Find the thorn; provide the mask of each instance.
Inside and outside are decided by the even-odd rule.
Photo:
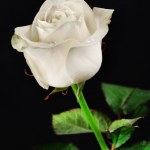
[[[32,77],[33,77],[33,75],[28,73],[25,68],[24,71],[25,75]]]

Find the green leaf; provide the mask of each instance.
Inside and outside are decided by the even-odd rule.
[[[55,133],[59,135],[70,134],[90,133],[92,132],[92,131],[82,112],[81,109],[77,108],[78,109],[73,109],[69,111],[63,112],[62,113],[53,115],[53,119],[52,122]],[[101,132],[105,132],[108,131],[108,128],[110,124],[110,119],[103,114],[99,112],[92,110],[91,111],[94,117],[99,128],[99,131],[101,128]]]
[[[120,112],[124,114],[127,114],[132,113],[140,106],[147,103],[150,99],[150,90],[144,90],[136,88],[128,87],[121,86],[117,85],[103,83],[102,86],[102,90],[106,98],[106,100],[108,104],[116,114],[120,114]]]
[[[111,133],[111,137],[113,142],[113,146],[116,148],[120,147],[122,145],[127,142],[130,138],[132,134],[134,131],[134,127],[130,126],[126,127],[118,128],[120,129],[113,131],[115,132]]]
[[[51,144],[39,145],[34,147],[33,150],[79,150],[76,146],[70,143],[65,144],[67,143],[49,143]]]
[[[142,105],[138,107],[137,108],[133,113],[132,119],[133,118],[135,118],[141,116],[145,116],[149,111],[149,109],[147,105]]]
[[[150,150],[150,142],[148,141],[142,141],[136,144],[131,146],[132,147],[127,147],[119,148],[119,150]]]
[[[113,132],[118,129],[125,126],[132,126],[135,122],[141,118],[142,117],[137,117],[139,118],[129,119],[124,119],[116,120],[113,122],[112,123],[109,128],[109,131],[110,133]]]

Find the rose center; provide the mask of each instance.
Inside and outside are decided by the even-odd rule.
[[[72,21],[76,20],[76,18],[75,14],[71,9],[64,5],[55,5],[49,10],[47,10],[45,18],[46,21],[50,23],[57,23],[67,18],[68,20],[69,22],[69,20]]]
[[[52,17],[51,22],[54,23],[55,23],[61,20],[62,19],[66,18],[67,17],[65,13],[60,11],[55,11],[55,12]]]

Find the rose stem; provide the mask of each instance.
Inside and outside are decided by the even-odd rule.
[[[85,117],[85,118],[89,124],[94,133],[95,136],[98,142],[100,147],[101,147],[102,150],[109,150],[101,133],[99,130],[95,120],[87,104],[83,94],[81,91],[80,96],[77,96],[77,91],[78,89],[77,84],[76,86],[75,84],[71,86],[74,93],[80,106],[83,113]]]

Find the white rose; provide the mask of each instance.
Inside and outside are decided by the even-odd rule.
[[[114,11],[109,9],[95,8],[91,9],[84,0],[46,0],[35,17],[32,25],[20,27],[15,28],[15,33],[12,39],[12,46],[20,52],[23,52],[26,60],[33,74],[39,85],[46,89],[50,86],[55,87],[66,87],[76,83],[82,82],[87,80],[94,76],[98,71],[101,65],[102,60],[101,43],[103,38],[108,31],[108,25],[113,12]]]

